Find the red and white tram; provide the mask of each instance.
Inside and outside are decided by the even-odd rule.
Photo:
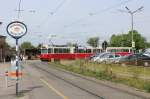
[[[41,54],[40,56],[41,60],[45,60],[49,61],[54,60],[69,59],[80,59],[89,57],[95,53],[101,53],[102,51],[102,49],[100,48],[92,48],[78,47],[79,48],[73,47],[43,47],[45,48],[41,48]]]
[[[132,47],[107,47],[106,52],[110,52],[121,55],[122,56],[128,55],[132,53],[133,51],[132,52]]]
[[[46,47],[42,47],[41,50],[41,52],[40,59],[43,60],[49,61],[54,60],[62,60],[67,59],[71,60],[76,59],[84,59],[89,57],[96,53],[100,53],[103,52],[102,48],[93,48],[81,47],[75,48],[77,47],[60,47],[52,46],[54,47],[50,46],[48,47],[47,45]],[[106,52],[110,52],[122,55],[122,56],[127,55],[132,53],[131,49],[133,48],[129,47],[107,47]]]

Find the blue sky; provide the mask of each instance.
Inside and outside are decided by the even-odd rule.
[[[134,28],[140,32],[149,42],[150,40],[149,28],[150,24],[150,8],[149,3],[150,5],[150,0],[22,0],[21,5],[21,9],[24,9],[21,13],[20,20],[24,21],[24,22],[28,27],[28,31],[27,35],[20,39],[20,43],[25,41],[29,41],[36,45],[40,43],[49,43],[49,41],[50,37],[54,44],[64,44],[67,42],[72,42],[85,45],[88,38],[90,37],[97,36],[100,38],[100,42],[104,41],[105,40],[109,40],[112,34],[116,34],[127,33],[130,29],[131,24],[130,15],[126,13],[123,13],[118,11],[119,9],[124,10],[126,10],[124,6],[128,6],[131,10],[135,10],[140,7],[144,5],[144,8],[142,12],[138,13],[135,14],[134,19]],[[0,27],[0,35],[5,35],[7,36],[7,40],[9,44],[13,45],[15,44],[14,39],[13,39],[7,35],[6,31],[6,27],[8,23],[17,18],[17,11],[19,0],[1,0],[0,3],[0,19],[3,23]],[[56,35],[55,37],[51,37],[51,35]]]

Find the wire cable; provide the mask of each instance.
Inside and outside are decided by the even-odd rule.
[[[66,0],[62,0],[64,1],[61,1],[59,5],[53,10],[55,11],[50,12],[51,17],[52,16],[56,14],[61,7],[65,4]],[[49,18],[49,13],[48,16],[38,25],[38,29],[40,27],[41,29],[41,25],[44,26],[44,25],[47,21]]]
[[[125,0],[127,1],[123,1],[117,4],[111,6],[102,10],[98,11],[95,13],[89,13],[88,15],[84,16],[73,22],[69,24],[64,26],[66,28],[71,26],[84,20],[90,17],[95,16],[99,14],[103,14],[102,13],[110,10],[117,7],[128,3],[134,0]]]
[[[59,9],[63,6],[66,1],[67,0],[63,0],[54,10],[54,11],[50,13],[52,14],[56,14],[54,13],[58,12]]]

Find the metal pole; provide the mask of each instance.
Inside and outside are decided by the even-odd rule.
[[[132,39],[132,43],[131,41],[132,47],[132,51],[134,54],[134,47],[133,42],[134,44],[133,32],[133,24],[134,26],[133,21],[133,13],[131,13],[131,27]]]
[[[0,49],[0,63],[2,60],[2,46]]]
[[[134,41],[133,38],[133,14],[131,14],[131,22],[132,20],[131,25],[132,37],[132,43]]]
[[[19,50],[18,43],[18,39],[16,39],[16,96],[20,95],[19,94],[18,90],[19,84],[19,76],[18,78],[19,74]]]
[[[5,71],[5,87],[8,88],[8,71]]]
[[[142,10],[144,7],[143,6],[137,9],[138,10],[131,11],[127,6],[125,7],[127,11],[120,10],[122,11],[120,12],[125,12],[130,14],[131,16],[131,34],[132,38],[131,36],[132,41],[131,39],[132,52],[134,52],[133,49],[134,51],[135,44],[134,39],[133,28],[134,22],[133,17],[135,13],[142,11]]]
[[[19,2],[18,13],[18,20],[20,18],[20,14],[21,8],[21,0]]]

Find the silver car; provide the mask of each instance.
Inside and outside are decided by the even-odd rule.
[[[112,53],[108,53],[103,55],[97,60],[97,62],[102,63],[116,63],[120,60],[121,56],[121,55],[116,54]]]

